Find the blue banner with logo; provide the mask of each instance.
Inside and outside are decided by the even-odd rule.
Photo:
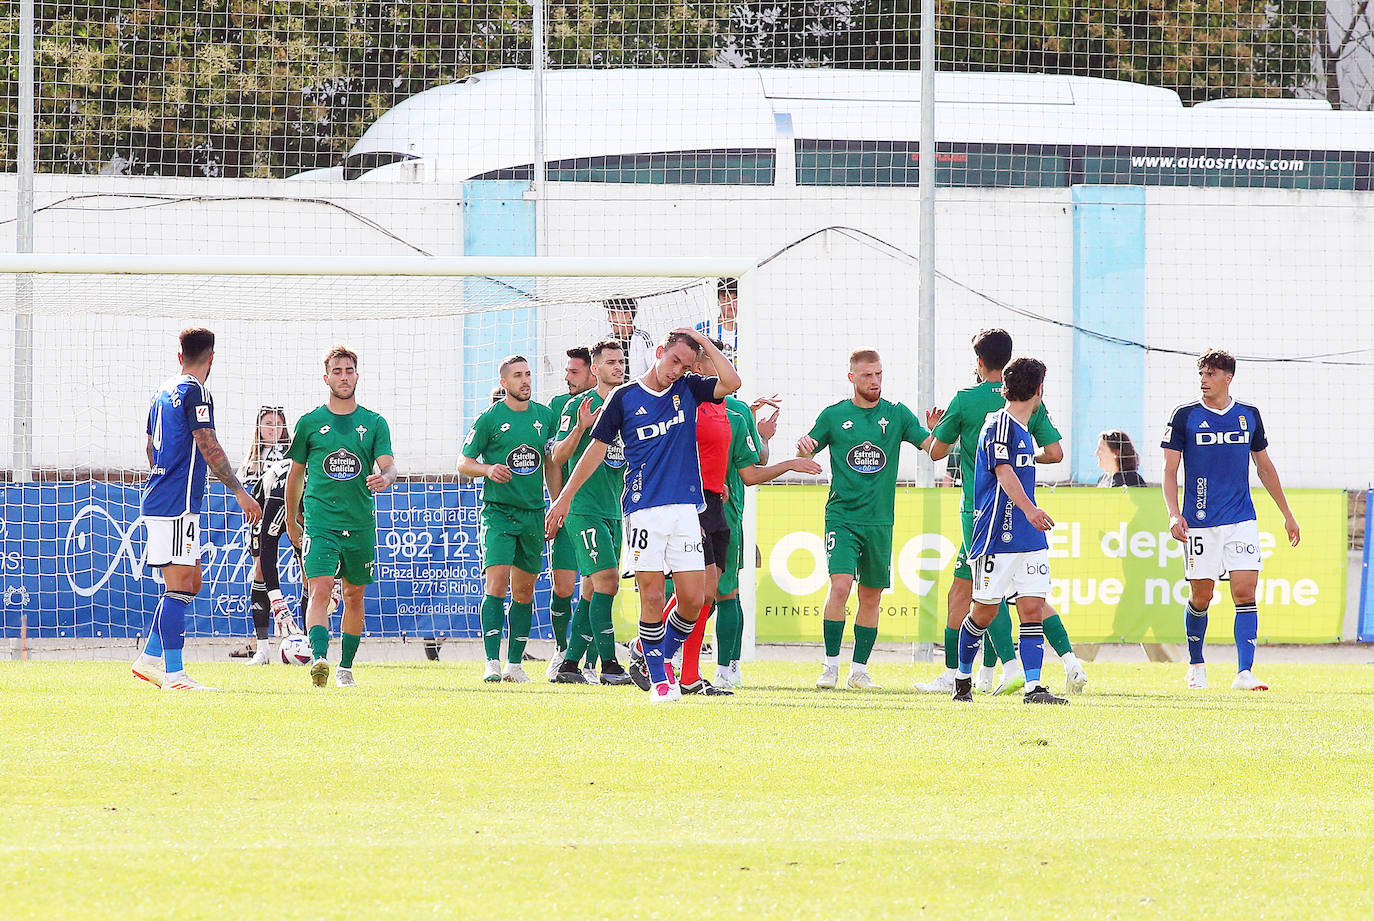
[[[33,637],[134,637],[144,633],[162,590],[158,571],[143,565],[146,531],[139,517],[140,488],[132,485],[88,482],[0,485],[0,597],[5,637],[18,637],[23,623]],[[478,637],[483,581],[479,538],[480,485],[471,483],[399,484],[378,496],[376,582],[366,591],[366,629],[369,635]],[[247,636],[253,634],[248,598],[253,566],[246,529],[236,503],[219,483],[208,485],[202,516],[202,589],[187,620],[187,634]],[[280,565],[283,593],[296,611],[300,593],[300,570],[284,539]],[[547,573],[535,585],[536,636],[549,637]]]

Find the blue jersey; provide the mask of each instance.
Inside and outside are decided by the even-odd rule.
[[[1036,478],[1035,463],[1036,446],[1029,431],[1004,408],[989,415],[979,437],[974,466],[974,498],[975,506],[973,534],[968,554],[970,558],[1003,553],[1031,552],[1048,548],[1046,533],[1033,526],[1000,485],[996,473],[999,466],[1010,466],[1030,501],[1034,503]]]
[[[1175,409],[1160,446],[1181,452],[1184,475],[1182,513],[1187,524],[1192,527],[1214,527],[1256,519],[1256,514],[1251,497],[1249,482],[1250,454],[1267,449],[1267,439],[1257,407],[1233,401],[1225,410],[1213,410],[1198,400]]]
[[[622,440],[627,472],[622,504],[626,515],[638,510],[676,504],[689,504],[701,511],[705,506],[698,456],[696,431],[697,409],[700,404],[722,402],[714,394],[718,379],[687,373],[662,392],[651,391],[640,381],[629,382],[613,391],[607,399],[591,432],[593,438],[609,445],[619,436]]]
[[[187,513],[199,513],[207,479],[207,465],[193,438],[194,429],[214,427],[212,398],[204,385],[191,375],[183,374],[166,381],[152,399],[147,425],[153,451],[153,468],[143,492],[142,513],[145,517],[164,518],[177,517]]]

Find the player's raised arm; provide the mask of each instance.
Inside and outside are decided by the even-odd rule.
[[[218,441],[213,428],[201,427],[192,430],[192,435],[210,470],[234,495],[248,523],[255,524],[261,519],[262,511],[257,501],[250,495],[237,478],[232,464]]]
[[[1251,453],[1259,480],[1269,494],[1284,517],[1285,530],[1291,546],[1296,547],[1300,541],[1300,528],[1289,506],[1275,466],[1267,453],[1267,448]]]
[[[690,336],[710,361],[717,378],[714,395],[719,399],[736,392],[740,388],[742,381],[737,371],[724,354],[710,339],[695,329],[680,328],[674,331]]]

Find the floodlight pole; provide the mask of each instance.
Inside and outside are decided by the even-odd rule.
[[[922,0],[920,22],[920,127],[918,172],[919,194],[919,281],[917,415],[935,404],[935,211],[936,149],[934,117],[936,97],[936,0]],[[917,482],[920,487],[934,486],[934,464],[918,464]]]

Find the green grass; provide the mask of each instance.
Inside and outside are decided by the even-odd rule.
[[[160,695],[115,663],[6,663],[0,666],[0,916],[7,918],[675,918],[1245,918],[1363,917],[1369,906],[1369,856],[1374,837],[1374,668],[1332,666],[1264,667],[1272,692],[1184,694],[1179,665],[1092,665],[1090,692],[1065,708],[1030,708],[1015,699],[980,699],[971,707],[908,692],[912,668],[880,664],[874,678],[897,690],[816,692],[813,665],[761,664],[745,669],[753,685],[729,701],[695,699],[653,709],[634,689],[481,685],[476,664],[359,666],[356,692],[316,691],[301,668],[200,665],[192,670],[227,693]]]

